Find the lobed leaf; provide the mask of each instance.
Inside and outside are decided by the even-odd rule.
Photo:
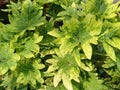
[[[17,63],[20,59],[20,56],[19,55],[15,53],[10,50],[10,46],[7,44],[0,44],[0,75],[2,75],[6,73],[9,69],[13,71],[14,70],[16,69]]]

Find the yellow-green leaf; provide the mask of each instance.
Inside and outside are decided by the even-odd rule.
[[[83,50],[85,54],[88,59],[91,59],[92,53],[92,48],[89,42],[84,42],[86,43],[81,44]]]
[[[70,79],[69,78],[66,74],[62,74],[62,78],[63,84],[67,89],[68,90],[73,90],[72,84]]]
[[[76,49],[73,51],[73,55],[79,67],[87,71],[92,71],[93,69],[92,65],[86,66],[81,60],[79,51]]]
[[[114,49],[108,44],[105,42],[103,42],[103,46],[107,54],[112,60],[116,61],[116,57]]]
[[[112,39],[116,46],[116,48],[120,49],[120,38],[114,37]]]
[[[59,37],[63,34],[59,31],[57,30],[59,29],[54,29],[51,31],[47,33],[50,35],[55,37]]]
[[[59,83],[62,79],[62,70],[59,70],[57,74],[54,76],[53,83],[55,87],[57,87]]]

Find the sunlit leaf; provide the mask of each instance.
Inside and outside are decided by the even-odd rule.
[[[34,35],[34,39],[33,37],[34,41],[34,43],[39,43],[43,38],[43,36],[39,36],[36,32]]]
[[[62,80],[65,87],[69,90],[73,90],[72,84],[70,80],[67,75],[63,74],[62,76]]]
[[[78,45],[78,42],[74,41],[73,42],[68,39],[64,39],[62,42],[61,47],[60,45],[60,50],[61,54],[65,55],[66,54],[70,51],[74,49],[74,47]]]
[[[56,37],[61,37],[62,33],[59,31],[57,30],[59,29],[55,29],[47,33],[50,35]]]
[[[44,18],[40,16],[42,16],[42,12],[43,11],[39,10],[38,5],[36,2],[32,2],[31,0],[28,0],[24,1],[24,2],[21,7],[20,12],[19,11],[15,11],[17,12],[17,15],[14,14],[14,9],[12,13],[13,15],[9,17],[12,19],[11,22],[12,26],[15,27],[16,30],[20,30],[18,32],[22,30],[28,30],[26,29],[30,30],[34,30],[36,26],[40,26],[40,25],[44,24]]]
[[[103,46],[107,54],[112,60],[116,61],[116,57],[114,49],[108,44],[105,42],[104,41]]]
[[[87,71],[91,71],[93,69],[91,65],[90,66],[86,66],[81,60],[80,54],[78,50],[76,48],[73,53],[73,57],[74,56],[76,61],[78,65],[78,66]]]
[[[16,73],[17,75],[18,73],[17,82],[16,80],[17,83],[27,85],[25,84],[31,83],[31,85],[34,85],[32,86],[36,85],[36,81],[40,82],[38,83],[43,83],[44,82],[41,76],[41,74],[39,70],[39,69],[43,69],[44,67],[44,65],[42,64],[39,64],[39,61],[32,61],[30,60],[26,62],[22,61],[20,62],[17,68]],[[42,67],[40,66],[42,65]]]
[[[88,59],[91,59],[92,55],[92,47],[89,42],[86,42],[81,45],[83,50],[85,54]]]
[[[59,83],[62,79],[62,70],[59,70],[57,74],[54,76],[53,83],[55,87],[58,86]]]
[[[14,70],[15,70],[16,66],[17,66],[17,62],[20,60],[20,56],[10,50],[10,46],[7,44],[2,44],[4,45],[0,44],[0,75],[5,74],[9,69]]]

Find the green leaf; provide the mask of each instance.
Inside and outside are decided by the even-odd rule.
[[[102,84],[103,82],[101,79],[100,81],[96,75],[96,73],[89,73],[90,77],[89,79],[88,77],[88,81],[84,81],[83,84],[85,90],[108,90],[107,87],[106,87]]]
[[[51,31],[47,33],[50,35],[56,37],[61,37],[62,35],[63,34],[59,31],[57,30],[59,29],[54,29]]]
[[[120,69],[120,56],[118,57],[117,58],[117,67],[119,71]]]
[[[50,59],[49,58],[46,62],[50,64],[56,64],[58,61],[54,58]]]
[[[43,37],[44,36],[40,36],[36,33],[34,33],[34,38],[33,36],[34,43],[38,43],[42,41]]]
[[[80,81],[78,77],[79,77],[79,75],[80,71],[78,67],[76,68],[71,68],[69,72],[70,74],[71,72],[70,76],[70,80],[72,80],[72,79],[79,83]]]
[[[34,55],[31,51],[27,50],[25,50],[19,53],[19,54],[27,58],[31,58],[35,56]]]
[[[3,15],[2,14],[0,9],[0,90],[20,90],[24,89],[37,90],[111,90],[119,90],[120,86],[120,52],[120,6],[119,8],[120,2],[116,3],[113,3],[113,0],[6,0],[9,1],[19,1],[17,2],[10,2],[10,4],[7,4],[8,8],[9,9],[3,10],[8,12]],[[8,18],[4,18],[4,16],[8,15]],[[109,87],[107,88],[103,85],[104,84]]]
[[[87,0],[86,2],[82,2],[83,11],[87,13],[94,11],[95,4],[95,0]]]
[[[116,17],[118,15],[116,14],[118,9],[119,3],[114,3],[113,5],[110,1],[114,2],[112,1],[114,0],[109,0],[111,1],[107,0],[106,1],[108,2],[104,2],[109,5],[108,6],[104,14],[104,17],[107,19],[112,19]]]
[[[32,65],[35,69],[40,69],[40,70],[46,67],[45,66],[45,65],[41,63],[39,63],[40,59],[39,59],[35,61],[34,61]]]
[[[112,46],[116,48],[118,48],[116,43],[111,39],[107,39],[106,42]]]
[[[41,57],[43,57],[47,55],[54,54],[55,54],[55,51],[53,49],[47,50],[49,49],[45,49],[41,51]]]
[[[93,37],[90,39],[90,43],[97,45],[98,43],[98,37]]]
[[[31,58],[35,56],[34,55],[35,53],[39,53],[39,49],[40,49],[39,45],[37,44],[40,40],[41,41],[42,36],[41,38],[41,36],[39,37],[35,40],[31,40],[33,39],[26,41],[26,40],[22,42],[26,43],[23,45],[21,45],[20,49],[21,47],[21,52],[20,50],[19,54],[27,58]],[[36,40],[37,40],[37,41],[36,42]]]
[[[4,26],[4,25],[1,21],[0,24],[0,28]]]
[[[63,74],[62,76],[62,80],[65,87],[69,90],[73,90],[72,84],[69,78],[66,74]]]
[[[101,32],[102,25],[102,21],[100,20],[97,21],[95,16],[93,16],[89,25],[89,27],[86,27],[89,29],[91,37],[92,36],[99,35]],[[93,24],[96,23],[96,25]]]
[[[53,2],[53,0],[47,0],[43,1],[39,0],[34,0],[41,5],[45,5],[44,4]]]
[[[48,60],[47,62],[51,63],[53,65],[50,65],[48,69],[50,72],[50,70],[55,73],[56,73],[54,76],[54,81],[53,82],[55,87],[57,87],[61,80],[63,81],[65,87],[69,90],[71,90],[69,89],[73,90],[71,86],[72,84],[71,85],[71,80],[75,80],[75,81],[79,82],[79,79],[78,79],[80,71],[78,66],[73,56],[69,54],[67,54],[63,56],[59,56],[54,58],[56,60],[52,61],[52,59]],[[54,66],[56,67],[53,67]],[[64,80],[65,79],[67,80]]]
[[[48,85],[41,89],[41,88],[38,90],[67,90],[64,86],[63,84],[60,84],[56,87],[55,87],[52,85]]]
[[[92,71],[93,69],[92,65],[86,66],[81,60],[80,54],[77,48],[75,49],[74,49],[73,53],[74,59],[75,57],[76,62],[78,65],[78,66],[87,71]]]
[[[0,44],[0,75],[2,75],[6,73],[9,69],[11,70],[15,70],[16,66],[17,66],[17,62],[20,60],[20,56],[15,53],[12,51],[11,50],[9,45],[7,44]]]
[[[79,69],[76,63],[74,58],[71,56],[66,55],[64,58],[59,58],[60,61],[58,63],[58,67],[59,65],[58,70],[62,70],[62,77],[62,81],[63,81],[64,85],[68,90],[70,89],[71,89],[71,81],[72,79],[78,82],[79,82],[79,79],[78,79],[80,71],[79,73]],[[70,80],[67,82],[66,83],[67,80],[64,80],[64,82],[63,79],[65,79],[65,78]],[[64,78],[64,75],[67,77]],[[69,86],[66,86],[67,85]],[[69,88],[69,89],[68,89],[68,88]]]
[[[36,44],[35,44],[33,40],[30,40],[26,42],[25,47],[27,50],[35,52],[39,52],[39,46]]]
[[[78,42],[74,41],[71,40],[71,41],[68,39],[64,38],[60,47],[60,51],[62,55],[64,55],[73,50],[75,46],[76,47],[78,44]]]
[[[85,54],[88,59],[91,59],[92,53],[92,47],[89,42],[84,42],[86,43],[82,43],[81,46]]]
[[[110,68],[115,66],[117,64],[112,60],[110,59],[112,58],[108,58],[103,62],[106,63],[102,66],[105,68]]]
[[[105,42],[103,42],[103,46],[107,54],[112,60],[116,61],[116,57],[114,49],[108,44]]]
[[[107,39],[106,42],[112,46],[118,49],[120,49],[120,39],[116,37],[111,38],[113,39]]]
[[[118,60],[116,60],[117,64],[117,69],[120,70],[120,51],[117,51],[116,55],[116,59]],[[115,64],[114,67],[116,64],[115,62]]]
[[[8,87],[5,89],[14,89],[16,85],[16,76],[15,78],[13,74],[11,75],[4,75],[5,77],[3,82],[1,83],[0,87],[3,86],[4,87]]]
[[[58,69],[57,64],[56,64],[49,66],[49,67],[47,71],[49,73],[54,71]]]
[[[112,4],[114,0],[105,0],[105,3],[108,4]]]
[[[29,59],[25,61],[20,61],[18,67],[17,65],[17,69],[15,73],[17,73],[14,75],[17,75],[17,80],[16,81],[17,83],[25,85],[30,84],[33,86],[37,85],[36,84],[36,81],[40,82],[38,83],[43,83],[44,82],[41,76],[40,68],[41,69],[43,69],[45,66],[38,61],[40,60],[34,60],[36,59],[32,60],[29,60]]]
[[[79,33],[78,37],[79,35],[79,41],[82,43],[84,43],[90,40],[91,38],[90,34],[89,33],[86,29],[84,29],[83,25],[80,25],[79,31],[78,35]]]
[[[11,20],[11,22],[10,22],[13,27],[15,27],[14,31],[15,30],[16,32],[16,29],[19,33],[21,30],[34,30],[36,26],[38,26],[43,25],[45,20],[42,16],[42,11],[37,7],[39,7],[37,3],[35,2],[30,1],[32,0],[25,0],[22,4],[19,10],[17,10],[17,11],[13,9],[12,11],[12,15],[9,15]],[[15,12],[17,12],[17,15],[15,15]],[[13,5],[12,3],[11,6]]]
[[[54,86],[57,87],[59,83],[62,79],[62,70],[59,70],[57,74],[54,76],[53,81]]]

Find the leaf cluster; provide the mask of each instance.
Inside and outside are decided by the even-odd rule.
[[[114,0],[19,0],[16,2],[10,1],[10,4],[7,4],[7,9],[1,9],[1,11],[7,12],[8,18],[7,17],[8,22],[6,23],[3,22],[4,18],[1,14],[0,23],[0,90],[7,90],[119,90],[120,86],[120,33],[120,2],[114,3]]]

